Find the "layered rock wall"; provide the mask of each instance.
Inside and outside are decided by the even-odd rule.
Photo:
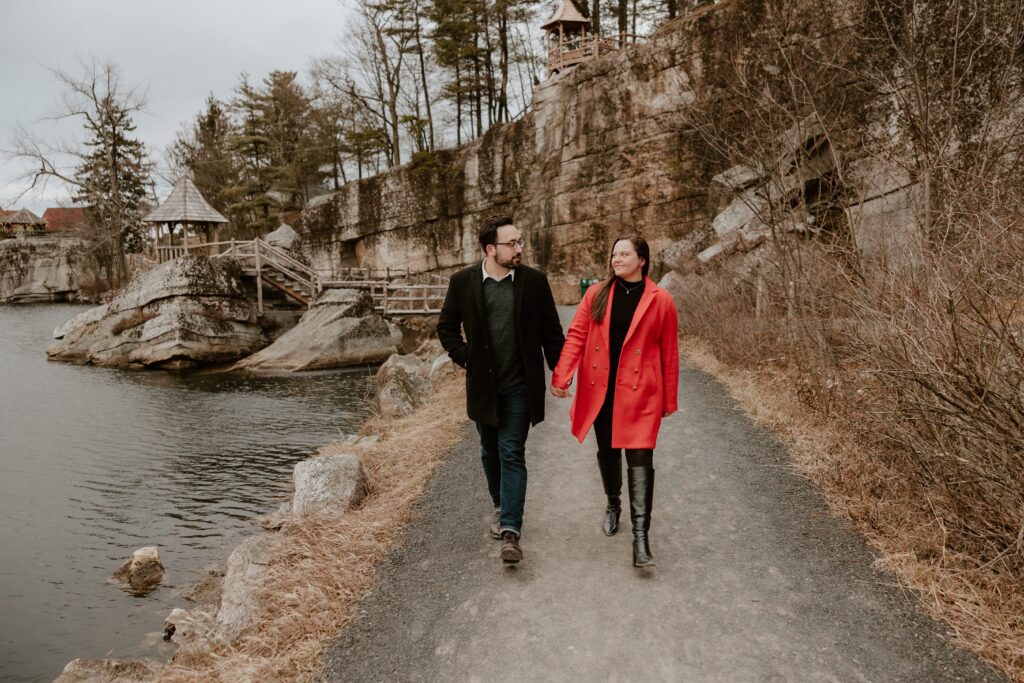
[[[651,244],[655,278],[674,267],[685,250],[691,257],[724,236],[710,224],[724,201],[735,200],[730,183],[715,183],[715,177],[736,162],[702,135],[722,121],[708,122],[708,111],[695,115],[696,93],[734,90],[731,52],[746,39],[756,43],[744,27],[757,26],[758,3],[724,2],[700,7],[662,26],[647,42],[573,67],[536,87],[530,111],[515,123],[495,127],[478,140],[359,182],[318,200],[304,211],[302,231],[314,266],[329,272],[352,266],[446,273],[482,258],[475,233],[483,217],[492,212],[511,213],[527,239],[525,261],[547,271],[559,302],[575,302],[580,296],[579,278],[605,275],[610,244],[620,234],[639,233]],[[894,260],[898,251],[915,251],[901,231],[914,224],[914,187],[907,175],[869,165],[856,166],[846,207],[857,244],[865,255]],[[856,38],[853,10],[798,29],[790,26],[788,38],[845,51]],[[732,112],[758,106],[759,91],[731,102]],[[823,185],[807,168],[792,178]],[[733,131],[737,140],[760,133],[746,129]],[[830,85],[842,97],[848,84]],[[731,216],[737,230],[747,224]],[[744,207],[752,218],[757,206]]]
[[[511,213],[527,239],[525,261],[548,271],[558,300],[565,302],[579,299],[579,278],[604,275],[610,242],[619,234],[637,232],[646,237],[655,253],[706,222],[703,176],[686,122],[688,104],[692,101],[691,74],[699,69],[691,20],[670,23],[645,44],[582,64],[541,84],[535,91],[531,111],[514,123],[496,127],[469,144],[349,185],[306,209],[303,216],[303,232],[314,266],[329,271],[350,266],[408,268],[416,272],[449,272],[482,257],[475,233],[484,215],[498,211]]]
[[[82,282],[88,277],[83,264],[81,240],[76,238],[35,237],[0,240],[0,303],[24,303],[74,300],[77,296]]]

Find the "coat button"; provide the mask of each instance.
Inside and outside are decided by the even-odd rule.
[[[634,369],[634,373],[638,373],[638,369]]]
[[[597,366],[596,363],[594,364],[592,364],[592,368],[595,368],[595,370]]]
[[[637,386],[635,384],[632,388],[634,391],[637,390]]]
[[[641,353],[641,352],[638,348],[635,352],[635,355],[639,356]]]
[[[590,381],[590,384],[593,385],[594,385],[594,381]]]
[[[599,347],[595,347],[595,352],[599,352],[600,351]]]

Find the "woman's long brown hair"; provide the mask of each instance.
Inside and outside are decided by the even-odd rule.
[[[614,239],[609,255],[609,278],[603,282],[600,289],[594,299],[591,310],[591,317],[594,322],[600,323],[604,318],[611,288],[614,284],[615,280],[614,270],[611,265],[613,252],[617,243],[621,241],[630,241],[638,256],[645,261],[641,269],[643,278],[647,277],[650,264],[650,251],[648,243],[641,237],[637,235],[624,235]]]

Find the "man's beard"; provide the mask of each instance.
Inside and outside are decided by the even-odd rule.
[[[508,261],[502,261],[496,258],[495,257],[495,261],[499,266],[511,269],[515,268],[519,265],[521,265],[522,256],[519,254],[512,256]]]

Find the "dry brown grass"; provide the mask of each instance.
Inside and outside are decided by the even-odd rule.
[[[370,493],[359,507],[340,517],[286,522],[278,533],[280,541],[261,596],[264,612],[256,624],[231,643],[215,642],[196,650],[183,646],[159,675],[160,681],[312,681],[322,668],[322,655],[330,640],[351,620],[351,606],[373,586],[375,567],[395,545],[399,531],[411,520],[411,510],[432,471],[460,439],[466,419],[464,411],[452,408],[464,403],[462,383],[455,377],[438,387],[429,405],[407,418],[388,422],[372,417],[363,431],[381,435],[378,444],[354,448],[334,443],[321,450],[320,456],[355,451],[360,455],[371,486]]]
[[[937,516],[929,512],[928,499],[921,501],[921,491],[906,477],[885,465],[884,443],[867,440],[863,432],[849,428],[808,407],[798,394],[800,385],[796,371],[783,368],[738,369],[719,361],[708,342],[689,336],[681,342],[681,353],[688,362],[719,379],[755,421],[770,428],[786,443],[796,468],[822,491],[832,511],[851,520],[869,545],[882,554],[876,564],[892,573],[900,585],[915,592],[926,612],[950,625],[956,641],[1018,681],[1024,681],[1024,587],[1013,575],[999,570],[997,562],[982,563],[967,554],[951,551],[947,543],[948,533]]]

